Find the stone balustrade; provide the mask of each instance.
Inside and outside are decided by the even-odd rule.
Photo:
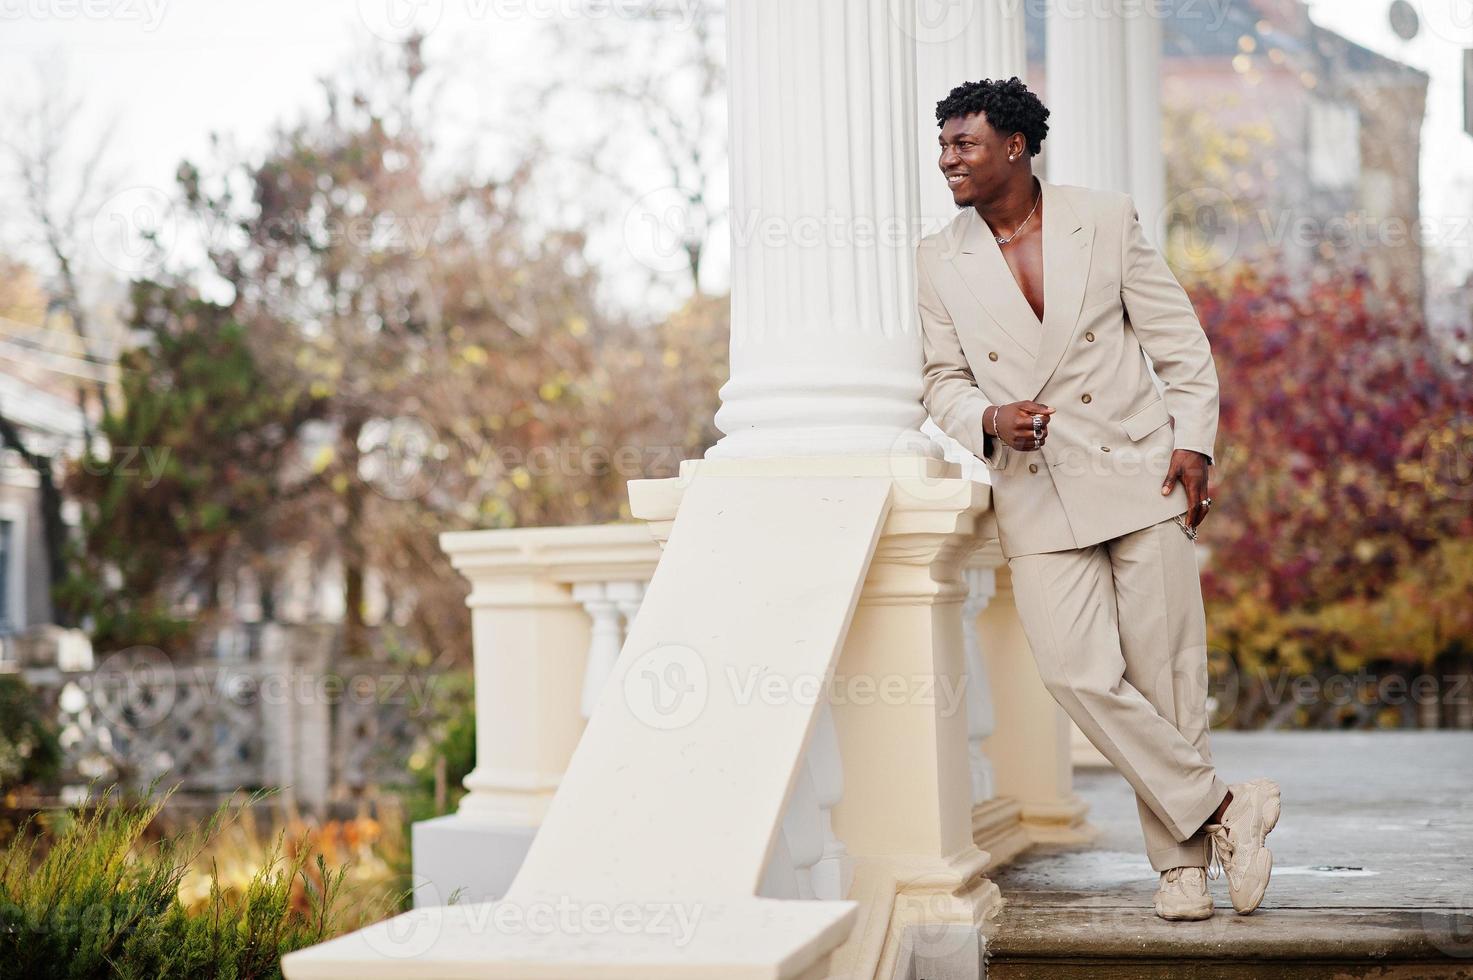
[[[625,523],[590,526],[454,532],[441,537],[453,564],[471,583],[477,716],[477,763],[457,813],[418,824],[413,832],[420,905],[431,905],[458,891],[467,900],[500,898],[514,877],[589,715],[611,674],[660,554],[660,545],[646,523]],[[958,605],[965,648],[963,695],[975,842],[996,864],[1009,860],[1033,841],[1087,839],[1084,809],[1070,791],[1072,741],[1064,718],[1038,681],[1012,605],[1007,569],[992,539],[972,549],[963,571],[967,597]],[[822,710],[783,822],[783,836],[758,892],[774,898],[843,898],[852,879],[843,842],[833,834],[833,810],[843,795],[842,749],[831,711]],[[999,731],[998,701],[1002,701],[1008,731]]]

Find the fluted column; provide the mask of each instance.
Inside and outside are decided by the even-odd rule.
[[[1047,162],[1050,181],[1126,191],[1133,195],[1148,237],[1155,238],[1156,222],[1165,204],[1165,173],[1161,139],[1160,61],[1162,28],[1159,14],[1148,8],[1124,10],[1102,7],[1083,17],[1067,5],[1049,5],[1046,54],[1047,92],[1050,111]]]
[[[1165,206],[1165,163],[1162,145],[1161,74],[1162,23],[1159,17],[1140,12],[1125,22],[1127,129],[1130,182],[1128,188],[1138,208],[1146,236],[1154,244],[1158,244],[1158,223]]]
[[[1125,191],[1130,189],[1131,168],[1127,151],[1125,17],[1106,4],[1083,17],[1074,5],[1049,4],[1047,17],[1046,62],[1048,104],[1050,109],[1047,162],[1049,181]]]
[[[1026,37],[1022,5],[992,0],[958,3],[953,0],[916,0],[916,23],[917,155],[922,234],[930,234],[946,226],[959,212],[939,169],[938,125],[935,118],[935,106],[962,82],[1026,74]],[[987,484],[991,482],[985,466],[964,447],[928,418],[921,429],[935,441],[947,459],[960,463],[965,476]]]
[[[1023,4],[985,0],[958,3],[954,0],[916,0],[916,62],[920,200],[923,232],[929,234],[945,226],[958,212],[950,190],[940,175],[935,106],[962,82],[1026,76],[1026,29]]]
[[[918,429],[926,417],[920,403],[922,355],[915,304],[913,250],[919,231],[915,149],[914,0],[741,0],[728,11],[732,258],[731,371],[715,421],[725,436],[705,454],[710,458],[900,454],[941,455]]]

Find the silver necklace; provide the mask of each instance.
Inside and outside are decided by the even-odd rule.
[[[1033,216],[1041,200],[1041,187],[1040,191],[1036,198],[1033,206],[1028,215],[1021,224],[1017,227],[1013,233],[1005,237],[994,236],[996,243],[1000,246],[1007,244],[1025,228]]]

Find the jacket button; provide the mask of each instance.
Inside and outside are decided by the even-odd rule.
[[[1038,468],[1037,464],[1029,464],[1029,469],[1030,473],[1038,473]]]
[[[1110,452],[1111,448],[1107,446],[1102,446],[1100,451],[1106,452]]]
[[[989,352],[988,356],[991,361],[997,361],[999,358],[998,352],[993,351]]]
[[[1091,402],[1091,395],[1088,393],[1084,393],[1082,396],[1082,400],[1085,404]]]
[[[1085,339],[1089,342],[1093,342],[1095,338],[1092,331],[1087,331],[1085,335]]]

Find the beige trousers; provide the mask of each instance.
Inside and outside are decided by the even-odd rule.
[[[1206,632],[1195,547],[1173,520],[1166,520],[1089,547],[1014,557],[1009,562],[1017,611],[1045,686],[1087,737],[1135,789],[1148,858],[1158,872],[1177,866],[1207,866],[1207,838],[1196,832],[1221,801],[1228,788],[1212,766],[1208,744]]]

